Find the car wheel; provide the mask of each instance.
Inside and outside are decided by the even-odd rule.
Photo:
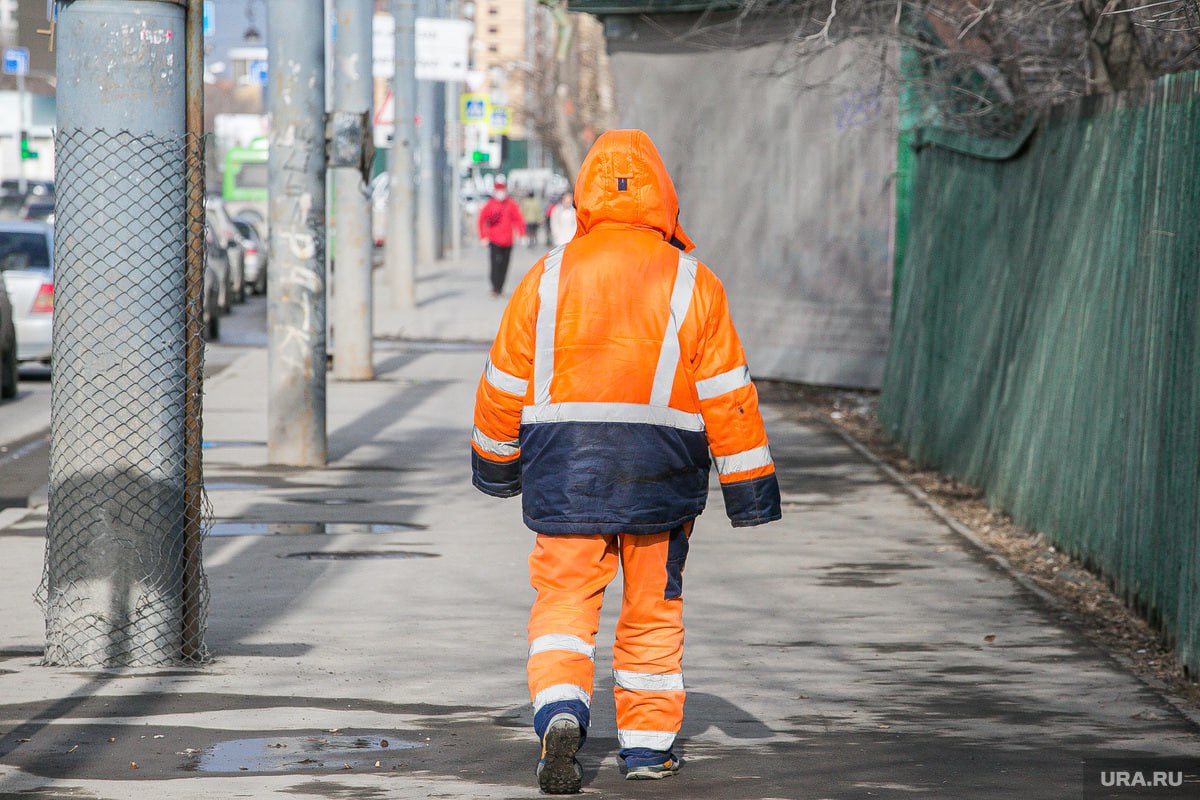
[[[0,355],[0,399],[11,399],[17,397],[18,387],[18,367],[14,343],[14,348]]]
[[[266,269],[262,268],[256,278],[255,287],[256,294],[265,295],[267,290],[267,282]]]

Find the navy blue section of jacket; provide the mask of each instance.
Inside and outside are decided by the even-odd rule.
[[[553,422],[521,425],[520,436],[524,514],[526,525],[537,533],[562,534],[657,533],[678,527],[703,512],[707,498],[710,461],[705,433],[698,431],[686,431],[657,425],[609,422]]]
[[[521,479],[519,459],[501,463],[490,461],[481,457],[472,447],[472,473],[474,486],[489,495],[505,498],[521,494]]]
[[[727,513],[734,527],[744,527],[757,525],[781,519],[781,507],[780,494],[776,474],[772,474],[748,480],[721,484]]]

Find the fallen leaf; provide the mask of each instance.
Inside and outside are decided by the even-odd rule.
[[[380,761],[376,761],[374,764],[375,769],[376,768],[380,768],[381,767],[381,763]]]
[[[135,770],[139,769],[139,765],[135,761],[131,761],[130,764],[130,769]]]
[[[984,641],[988,643],[994,642],[997,638],[995,634],[989,634],[984,637]]]
[[[72,746],[67,752],[67,754],[69,754],[73,753],[79,749],[79,745],[75,744],[77,745]]]
[[[344,763],[342,769],[344,770],[348,770],[352,769],[350,765],[348,763]]]
[[[386,739],[381,739],[380,742],[380,747],[383,748],[388,748],[389,746],[389,741]]]

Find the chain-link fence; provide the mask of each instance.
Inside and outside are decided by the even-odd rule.
[[[203,147],[196,137],[160,137],[98,131],[60,130],[57,136],[55,287],[49,511],[45,572],[38,596],[46,614],[47,665],[142,666],[203,661],[208,589],[201,562],[201,541],[208,512],[200,472],[203,284],[204,280]]]

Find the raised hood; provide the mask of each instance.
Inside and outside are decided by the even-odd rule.
[[[695,247],[678,224],[679,206],[675,188],[656,147],[645,132],[635,129],[607,131],[596,140],[581,166],[575,185],[574,199],[578,224],[577,237],[601,227],[629,227],[657,231],[664,239],[687,252]]]

